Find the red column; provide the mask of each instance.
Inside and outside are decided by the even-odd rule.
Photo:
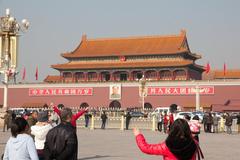
[[[188,70],[185,69],[184,72],[185,70],[186,80],[189,80],[189,74]]]
[[[109,71],[110,77],[110,81],[112,81],[113,75],[112,71]]]
[[[88,75],[87,72],[84,72],[84,81],[87,82],[88,81],[87,76]]]
[[[101,81],[100,78],[100,72],[97,72],[97,80],[98,82]]]
[[[131,81],[132,81],[132,76],[131,71],[128,71],[128,80]]]
[[[75,79],[75,72],[71,72],[72,76],[72,83],[76,82],[74,81]]]
[[[65,83],[65,79],[64,72],[62,72],[62,79],[63,83]]]
[[[134,71],[132,71],[132,79],[134,82],[135,78]]]
[[[176,80],[175,79],[174,71],[171,71],[172,79],[172,80]]]
[[[111,75],[110,80],[111,81],[115,81],[114,72],[110,72],[110,77]]]
[[[157,73],[157,79],[159,82],[160,78],[160,71],[156,71]]]
[[[102,75],[100,71],[99,74],[99,81],[102,81]]]

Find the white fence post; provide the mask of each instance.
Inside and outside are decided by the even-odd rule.
[[[220,120],[220,130],[218,131],[222,132],[226,131],[224,130],[225,124],[224,125],[225,122],[223,117],[221,117]]]
[[[121,125],[120,130],[124,130],[124,115],[122,115],[121,118]]]
[[[156,117],[154,115],[152,118],[152,131],[156,131]]]
[[[94,130],[94,122],[95,118],[93,114],[92,117],[91,122],[91,126],[90,129],[93,130]]]

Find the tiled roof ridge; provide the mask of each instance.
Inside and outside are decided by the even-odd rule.
[[[101,41],[116,40],[130,40],[139,39],[143,39],[158,38],[175,38],[180,37],[178,38],[183,38],[186,36],[181,34],[177,34],[175,35],[156,35],[140,36],[136,36],[120,37],[116,37],[110,38],[112,37],[106,38],[92,38],[84,40],[86,41]]]

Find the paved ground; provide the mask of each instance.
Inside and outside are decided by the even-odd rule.
[[[115,129],[104,130],[96,129],[98,130],[78,129],[79,153],[79,160],[142,160],[160,160],[162,157],[156,156],[146,155],[140,152],[135,143],[135,140],[131,130],[127,131],[122,131]],[[204,153],[206,160],[239,160],[240,154],[239,150],[240,144],[240,134],[228,135],[224,133],[217,134],[205,133],[201,133],[200,138],[201,143],[201,147]],[[144,135],[149,143],[154,143],[159,142],[165,139],[166,135],[157,132],[153,132],[148,130],[143,130]],[[0,153],[2,154],[4,150],[5,144],[10,135],[10,132],[1,132],[0,137]]]

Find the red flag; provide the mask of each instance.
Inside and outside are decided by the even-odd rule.
[[[24,67],[22,75],[22,79],[24,82],[26,75],[26,68]]]
[[[36,68],[35,77],[37,81],[38,79],[38,65]]]
[[[226,63],[224,63],[224,77],[226,74]]]
[[[208,73],[210,72],[210,65],[208,61],[206,68],[205,66],[205,72]]]

